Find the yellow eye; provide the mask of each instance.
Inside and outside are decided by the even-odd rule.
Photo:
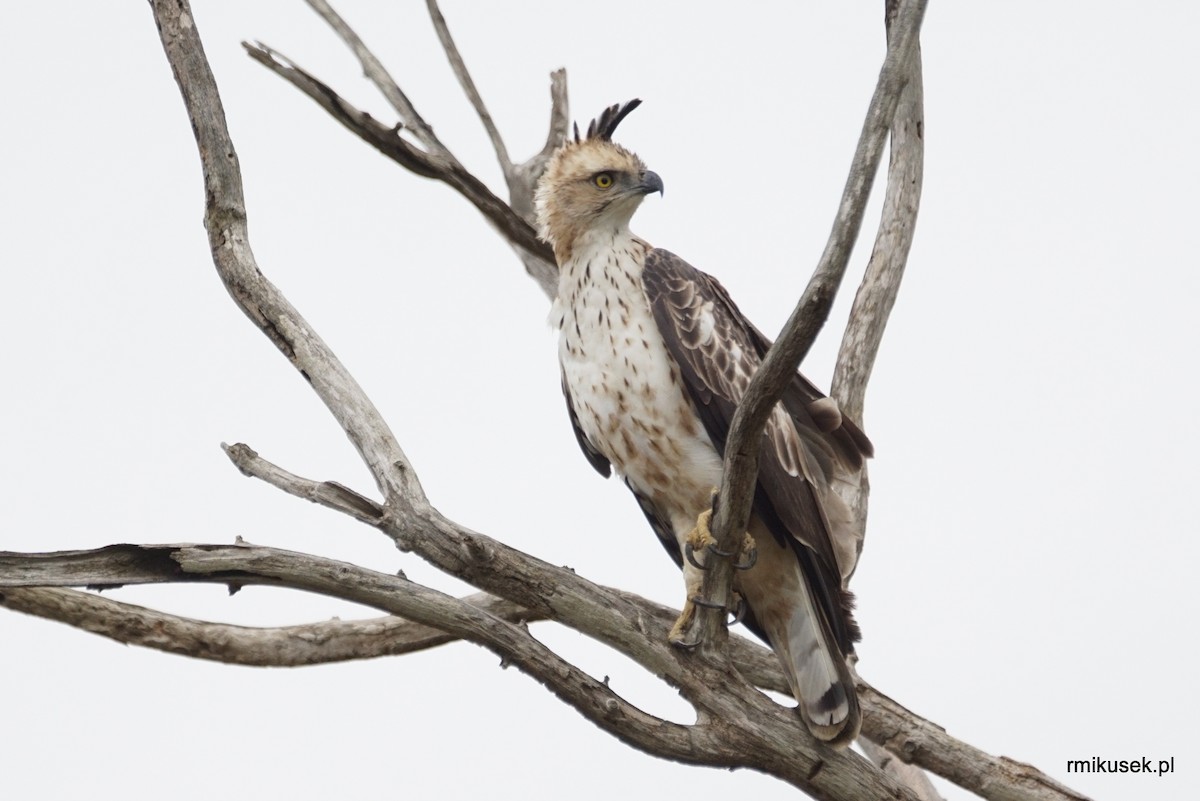
[[[592,180],[595,186],[602,189],[610,188],[613,185],[614,181],[612,174],[607,172],[602,172],[595,175]]]

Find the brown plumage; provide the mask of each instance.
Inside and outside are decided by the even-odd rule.
[[[682,549],[720,481],[722,453],[733,413],[770,343],[739,311],[719,282],[667,251],[655,248],[629,232],[629,220],[646,194],[662,190],[662,182],[635,154],[611,141],[615,128],[640,101],[610,108],[554,155],[538,187],[537,202],[541,236],[553,246],[561,276],[551,320],[560,330],[560,363],[570,419],[578,441],[590,463],[606,477],[614,466],[629,486],[666,550],[684,570],[688,596],[681,624],[691,613],[702,574],[682,559]],[[845,582],[853,571],[861,545],[850,513],[838,494],[838,486],[856,484],[872,447],[863,432],[807,380],[797,374],[768,421],[762,444],[758,484],[749,531],[757,544],[758,563],[735,578],[735,588],[747,602],[746,625],[772,645],[786,671],[802,716],[815,737],[841,745],[856,737],[861,717],[847,661],[859,636]]]

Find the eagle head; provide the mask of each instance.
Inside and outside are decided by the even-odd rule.
[[[581,137],[576,125],[574,141],[569,140],[554,153],[538,184],[535,199],[540,237],[552,246],[560,264],[567,260],[580,236],[595,230],[619,231],[627,227],[631,217],[646,194],[663,191],[663,183],[657,174],[649,170],[637,155],[611,140],[612,133],[623,119],[641,103],[636,99],[622,105],[612,105],[589,125],[586,136]]]

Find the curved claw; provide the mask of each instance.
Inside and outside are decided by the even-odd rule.
[[[681,640],[672,640],[670,645],[689,651],[695,650],[702,642],[698,639],[692,642]]]
[[[746,557],[746,561],[744,562],[734,564],[734,568],[738,570],[748,570],[755,565],[758,557],[757,548],[751,548]]]
[[[740,623],[744,618],[747,607],[745,600],[739,595],[737,599],[737,605],[733,611],[734,619],[726,625],[731,626]]]
[[[691,543],[684,543],[684,556],[691,565],[700,570],[708,570],[708,566],[701,563],[695,558],[695,550]],[[748,553],[744,562],[736,562],[733,567],[738,570],[749,570],[757,563],[757,548],[752,548]],[[720,550],[716,545],[710,544],[705,547],[706,550],[719,557],[728,557],[733,556],[735,552]]]
[[[727,607],[722,603],[719,603],[697,596],[690,598],[691,603],[706,608],[723,610]]]

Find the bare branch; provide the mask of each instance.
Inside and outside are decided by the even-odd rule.
[[[305,0],[313,8],[350,48],[358,59],[363,69],[364,76],[374,84],[397,112],[404,127],[412,132],[417,139],[431,152],[451,161],[456,161],[453,155],[435,135],[430,125],[423,119],[409,99],[379,60],[345,21],[325,0]]]
[[[866,388],[890,313],[895,303],[914,235],[923,177],[923,94],[920,45],[916,42],[905,68],[904,84],[890,128],[890,161],[881,218],[874,247],[853,305],[841,345],[830,392],[844,414],[862,425]],[[941,801],[924,772],[891,757],[885,749],[864,736],[859,744],[875,764],[909,786],[923,798]],[[870,486],[867,466],[854,486],[840,486],[837,491],[853,511],[860,542],[864,539]],[[889,40],[900,5],[899,0],[886,0],[885,25]]]
[[[124,643],[191,657],[244,666],[295,667],[399,655],[424,650],[461,639],[438,629],[392,616],[361,620],[330,620],[310,624],[271,628],[238,626],[190,619],[72,589],[50,588],[11,588],[0,591],[0,605],[19,612],[61,622]],[[481,593],[460,600],[514,624],[526,620],[529,612],[500,598]]]
[[[547,138],[542,150],[521,164],[513,165],[508,182],[510,204],[513,210],[532,226],[536,225],[536,214],[534,199],[537,184],[552,154],[567,138],[570,123],[567,90],[567,76],[565,68],[551,72],[551,112]],[[554,258],[546,258],[542,253],[531,253],[510,242],[524,265],[528,274],[551,300],[556,296],[558,285],[558,268]]]
[[[866,388],[890,313],[896,300],[914,235],[923,181],[924,141],[923,85],[920,46],[917,42],[905,69],[905,82],[890,129],[890,163],[881,219],[871,256],[854,302],[839,352],[830,393],[845,414],[861,423],[863,419]],[[890,13],[897,5],[894,0],[888,4]]]
[[[880,769],[908,787],[923,801],[946,801],[933,786],[926,773],[918,767],[901,761],[881,746],[862,736],[858,742],[864,753]]]
[[[565,141],[568,135],[570,126],[568,96],[567,91],[567,74],[565,69],[558,69],[551,73],[551,114],[547,138],[542,149],[533,159],[540,159],[543,165]],[[539,176],[542,170],[538,170]]]
[[[445,631],[488,648],[533,677],[598,726],[634,747],[681,762],[731,767],[742,766],[766,770],[821,799],[872,797],[916,798],[852,753],[819,748],[810,753],[802,746],[809,737],[793,714],[754,692],[733,694],[737,701],[722,712],[744,712],[712,716],[693,726],[674,724],[646,714],[536,641],[523,627],[510,624],[481,609],[405,579],[334,560],[265,547],[240,545],[116,545],[90,551],[68,551],[44,554],[0,554],[0,587],[81,585],[108,586],[151,583],[200,582],[243,585],[254,584],[300,589],[370,606]],[[719,689],[711,695],[724,697],[738,676],[693,666],[701,681]],[[747,701],[751,710],[739,710]]]
[[[830,238],[805,291],[781,333],[756,372],[737,409],[725,447],[723,478],[713,518],[713,532],[722,550],[735,554],[748,522],[757,476],[757,462],[762,432],[768,416],[827,318],[864,216],[870,188],[882,156],[883,145],[897,105],[911,51],[915,47],[927,0],[908,0],[902,4],[857,147]],[[720,604],[728,599],[732,580],[732,561],[715,558],[704,576],[703,596]],[[686,638],[691,642],[721,643],[724,617],[719,609],[701,608]]]
[[[914,764],[940,775],[989,799],[1024,799],[1028,801],[1060,801],[1083,798],[1026,765],[1001,757],[994,757],[948,735],[944,729],[916,715],[859,679],[858,688],[863,714],[862,738],[889,749],[904,764]],[[791,693],[774,654],[740,636],[730,636],[728,653],[730,660],[740,674],[752,685],[786,694]],[[637,629],[652,636],[655,631],[667,631],[678,616],[678,611],[612,588],[596,587],[607,595],[606,606],[620,601],[624,614],[633,614]],[[638,651],[627,649],[559,611],[574,608],[551,604],[525,609],[523,619],[532,622],[546,617],[568,624],[617,648],[640,662]],[[239,463],[247,474],[275,483],[271,478],[280,470],[255,454],[253,460]],[[930,798],[931,789],[924,778],[893,767],[897,781],[907,784],[919,797]],[[310,498],[311,489],[321,484],[293,476],[298,491],[280,487],[300,497]],[[501,556],[507,563],[507,547],[497,543],[501,551],[486,551],[492,557]],[[546,584],[545,576],[530,580]],[[652,671],[654,662],[642,662]],[[475,548],[490,548],[485,544],[477,544]]]
[[[475,110],[489,137],[498,162],[509,184],[513,166],[500,133],[487,109],[452,37],[445,19],[436,0],[427,0],[427,8],[440,42],[461,87]]]
[[[0,552],[0,575],[6,576],[2,586],[113,585],[191,581],[279,586],[305,590],[370,606],[447,632],[488,648],[547,686],[556,695],[606,731],[633,746],[682,761],[709,763],[712,757],[697,744],[708,739],[700,727],[686,727],[651,716],[625,701],[607,686],[574,667],[533,638],[523,627],[510,624],[482,609],[410,581],[329,559],[259,546],[183,545],[148,546],[120,545],[89,551],[69,551],[50,554],[26,554],[15,560]]]
[[[336,482],[319,482],[296,475],[264,459],[255,451],[245,444],[239,443],[232,446],[222,444],[222,448],[230,459],[244,475],[260,479],[292,495],[346,514],[362,522],[376,527],[384,521],[384,509],[380,504]]]
[[[1033,767],[1005,757],[995,757],[950,736],[940,727],[915,715],[890,698],[859,681],[860,701],[869,714],[864,714],[862,734],[908,763],[919,765],[990,801],[1090,801],[1087,797],[1060,784]]]
[[[0,553],[0,606],[60,621],[124,642],[192,656],[239,664],[293,666],[411,652],[465,637],[393,617],[362,621],[334,621],[275,629],[255,629],[194,621],[84,593],[54,588],[22,588],[34,584],[107,585],[156,581],[208,581],[296,586],[379,607],[378,597],[327,591],[307,581],[292,581],[307,567],[278,568],[290,560],[312,560],[332,566],[340,582],[399,582],[405,587],[420,586],[353,566],[282,551],[245,546],[124,546],[89,551],[39,555]],[[923,766],[990,800],[1079,801],[1084,797],[1062,787],[1028,765],[990,756],[948,735],[943,729],[917,716],[859,679],[859,691],[864,712],[863,734],[885,745],[903,761]],[[741,673],[757,687],[786,693],[788,689],[775,656],[758,644],[738,636],[730,637],[730,657]],[[537,620],[538,614],[481,593],[458,600],[509,622]],[[641,619],[653,631],[666,632],[678,612],[628,593],[613,591],[616,596],[640,610]],[[213,563],[189,576],[179,564],[161,558],[161,553],[189,550]],[[409,609],[393,598],[390,611]]]
[[[424,494],[403,452],[381,415],[338,359],[273,284],[259,270],[250,247],[240,169],[225,120],[224,110],[188,5],[155,0],[152,4],[164,49],[180,89],[195,135],[203,170],[206,193],[205,222],[215,267],[234,301],[308,381],[350,438],[386,498],[420,506],[426,504]]]
[[[549,246],[539,240],[532,225],[514,212],[510,206],[491,192],[483,183],[454,160],[422,151],[403,139],[395,127],[389,127],[350,104],[329,87],[276,51],[260,43],[242,43],[251,57],[304,92],[348,129],[382,153],[416,174],[441,181],[452,187],[477,208],[485,217],[508,241],[535,256],[552,261],[553,256]]]

